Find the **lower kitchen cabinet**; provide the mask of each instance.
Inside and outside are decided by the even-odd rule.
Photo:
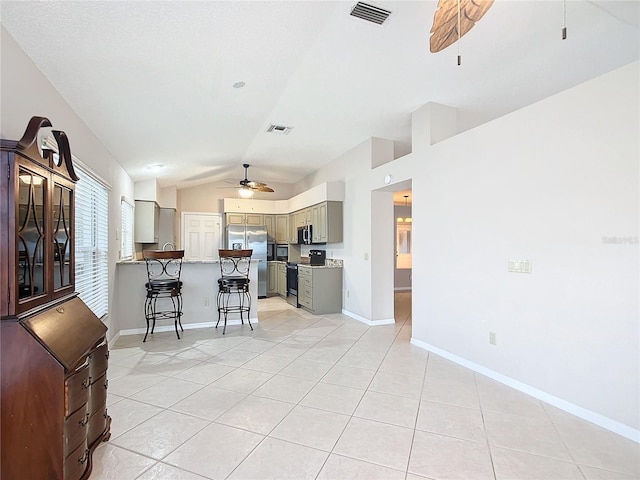
[[[271,261],[267,263],[267,295],[274,295],[278,293],[278,271],[279,263]]]
[[[343,272],[342,268],[312,267],[298,265],[298,303],[306,309],[315,314],[340,313],[342,310],[342,276]]]
[[[286,262],[278,262],[278,275],[277,273],[278,280],[278,295],[286,298],[287,294],[287,267]]]

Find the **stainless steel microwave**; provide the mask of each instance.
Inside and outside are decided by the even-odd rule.
[[[312,225],[304,225],[306,226],[301,226],[297,228],[298,238],[297,244],[313,244],[312,232],[313,230]]]

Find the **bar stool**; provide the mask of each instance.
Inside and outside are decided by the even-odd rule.
[[[215,327],[217,328],[222,315],[224,315],[224,322],[223,335],[226,331],[227,321],[227,317],[229,313],[240,312],[241,323],[244,324],[243,316],[246,311],[247,319],[251,330],[253,330],[250,320],[251,298],[249,287],[250,282],[249,275],[252,254],[253,250],[249,249],[243,250],[239,249],[229,250],[219,249],[220,273],[222,274],[218,280],[218,293],[217,298],[218,320]],[[237,303],[230,304],[230,299],[237,294]]]
[[[143,342],[145,342],[149,331],[149,326],[151,321],[151,333],[153,333],[157,319],[174,319],[176,334],[179,340],[178,325],[183,332],[181,323],[182,309],[182,298],[181,291],[182,283],[180,279],[182,262],[184,255],[184,250],[163,251],[153,250],[143,250],[143,257],[146,263],[148,281],[145,285],[146,290],[145,315],[147,326]],[[158,299],[166,299],[160,302],[162,308],[158,308],[157,303]]]

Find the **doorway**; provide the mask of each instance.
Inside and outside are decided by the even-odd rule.
[[[393,224],[395,243],[394,282],[394,292],[405,291],[411,291],[412,287],[412,257],[414,245],[413,230],[412,201],[412,189],[407,189],[393,192],[394,214]]]

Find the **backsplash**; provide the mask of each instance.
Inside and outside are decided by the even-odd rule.
[[[326,259],[325,260],[325,266],[338,267],[343,267],[343,260],[341,259],[328,258]]]

